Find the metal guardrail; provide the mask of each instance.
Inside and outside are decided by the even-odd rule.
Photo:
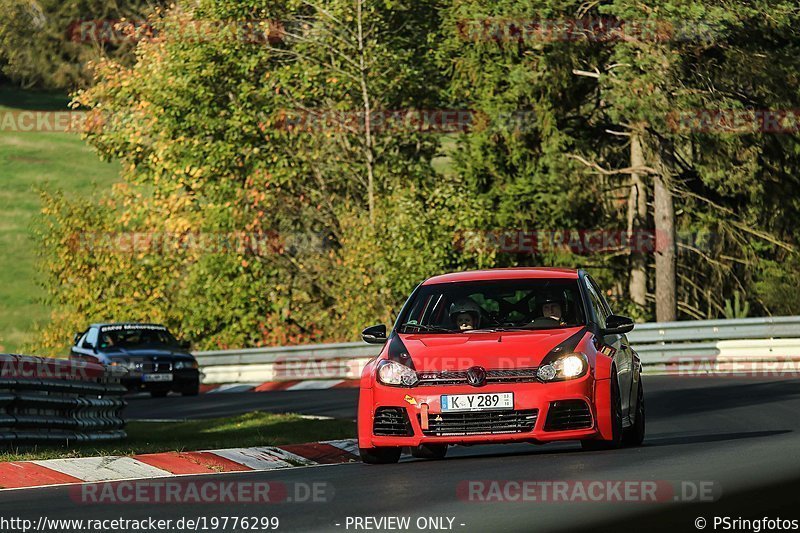
[[[787,357],[800,357],[800,316],[637,324],[629,339],[645,366],[657,369],[669,367],[689,358],[693,360],[710,360],[756,354],[760,360],[779,359]],[[248,382],[299,379],[351,379],[359,377],[358,367],[379,353],[379,347],[358,342],[346,343],[199,352],[195,355],[206,377],[205,383]],[[309,371],[305,376],[298,368],[298,362],[305,362]]]
[[[27,356],[1,354],[0,359],[0,442],[11,443],[65,443],[112,440],[126,437],[121,411],[127,403],[121,398],[127,389],[119,383],[126,370],[96,364]]]
[[[800,338],[800,317],[796,316],[783,317],[751,318],[726,320],[714,320],[637,324],[633,332],[628,335],[632,344],[663,343],[671,343],[691,341],[707,341],[782,338]]]
[[[273,363],[282,361],[303,359],[308,360],[340,359],[345,358],[365,357],[370,358],[375,356],[380,352],[380,347],[359,342],[353,343],[340,343],[259,348],[198,352],[194,353],[201,367],[225,365],[241,365]]]

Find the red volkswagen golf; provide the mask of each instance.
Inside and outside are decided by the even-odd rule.
[[[599,287],[585,271],[547,268],[520,268],[456,273],[433,277],[417,287],[405,304],[390,335],[384,325],[369,327],[361,334],[366,343],[385,344],[380,354],[365,367],[361,379],[358,413],[358,438],[361,457],[367,463],[397,463],[403,447],[410,447],[413,456],[432,459],[443,458],[449,445],[468,444],[580,440],[585,449],[602,449],[641,445],[645,435],[645,413],[640,361],[625,337],[634,327],[631,319],[613,314]]]

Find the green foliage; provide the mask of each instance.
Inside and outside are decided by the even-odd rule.
[[[797,166],[800,153],[797,136],[770,133],[734,134],[676,129],[674,112],[708,109],[795,109],[800,101],[795,80],[799,68],[795,28],[800,16],[796,3],[779,1],[749,3],[664,0],[646,3],[618,0],[591,3],[539,0],[493,2],[470,0],[450,3],[445,10],[445,41],[439,53],[440,65],[452,71],[451,96],[454,101],[471,103],[499,122],[508,110],[530,110],[529,129],[484,130],[463,138],[454,157],[456,172],[493,205],[490,224],[505,228],[618,230],[626,228],[628,174],[614,171],[630,167],[629,136],[633,132],[643,137],[646,164],[668,177],[674,197],[678,235],[678,305],[683,317],[710,318],[722,315],[725,298],[736,290],[753,296],[759,272],[769,272],[764,266],[793,254],[798,238]],[[643,318],[652,313],[627,301],[626,254],[593,256],[594,266],[606,269],[603,276],[620,308]],[[623,20],[623,35],[600,34],[561,40],[557,32],[548,33],[547,22],[566,28],[574,20]],[[762,298],[750,302],[762,312],[786,308],[785,301],[762,285]],[[521,34],[481,31],[481,20],[491,31],[514,22],[541,30]],[[527,259],[542,264],[558,264],[555,258],[542,253]],[[511,255],[505,258],[510,265],[525,260]],[[463,31],[464,24],[479,28],[471,33]]]
[[[674,2],[515,0],[328,1],[203,0],[165,11],[152,21],[162,38],[139,42],[133,63],[109,59],[97,62],[95,85],[76,94],[74,103],[95,113],[85,137],[103,159],[120,161],[122,182],[91,210],[56,194],[46,195],[41,241],[46,284],[55,312],[43,337],[44,347],[56,346],[79,324],[98,319],[160,320],[193,339],[200,348],[352,340],[365,324],[390,320],[411,288],[428,275],[454,269],[528,265],[581,266],[595,273],[617,309],[641,319],[652,319],[652,306],[634,305],[627,297],[631,259],[626,249],[583,255],[560,249],[510,254],[491,248],[459,249],[462,231],[625,230],[627,220],[632,134],[643,143],[645,195],[652,199],[652,175],[661,175],[673,192],[678,236],[678,306],[682,317],[724,317],[726,300],[732,297],[731,314],[764,313],[796,309],[779,287],[794,283],[800,209],[797,194],[798,136],[757,132],[730,134],[676,128],[673,112],[700,109],[798,109],[797,7],[789,2]],[[213,251],[194,245],[123,253],[97,249],[78,258],[68,247],[78,234],[225,235],[277,236],[277,246],[254,250],[235,248]],[[566,21],[601,17],[624,20],[644,34],[570,39],[532,34],[523,39],[481,31],[483,21]],[[440,109],[473,109],[477,118],[468,134],[441,138],[382,118],[392,111]],[[279,20],[277,38],[261,43],[238,38],[229,25],[257,20],[266,31]],[[186,39],[168,29],[191,27],[200,20],[217,29],[201,39]],[[652,305],[653,269],[648,264],[648,298]],[[668,28],[667,36],[647,33],[647,28]]]
[[[795,288],[800,286],[800,256],[793,254],[781,262],[771,261],[761,261],[760,269],[756,274],[755,290],[758,301],[764,301],[773,315],[797,315],[800,311],[800,303],[795,293]]]
[[[87,217],[80,214],[84,207],[56,195],[46,195],[42,239],[47,286],[55,309],[52,323],[43,334],[43,348],[54,347],[81,323],[103,319],[152,320],[165,323],[196,341],[198,348],[283,344],[354,339],[364,324],[388,319],[419,278],[449,267],[454,254],[447,250],[457,223],[469,219],[470,203],[456,184],[438,183],[429,161],[436,154],[436,139],[413,132],[401,135],[389,129],[376,129],[368,140],[363,124],[353,129],[314,127],[295,132],[276,121],[288,113],[337,110],[363,117],[366,103],[376,110],[424,108],[429,101],[425,91],[427,34],[434,25],[419,2],[408,6],[365,4],[360,19],[352,2],[329,2],[321,6],[260,1],[242,2],[201,2],[192,8],[169,10],[155,26],[186,26],[198,20],[262,20],[297,21],[303,34],[268,45],[218,37],[196,41],[166,38],[139,43],[136,64],[129,68],[112,61],[99,62],[95,86],[77,94],[75,103],[94,110],[98,118],[85,136],[103,158],[121,160],[123,181]],[[72,261],[68,243],[78,235],[227,235],[233,232],[253,236],[276,236],[279,246],[255,250],[206,250],[204,246],[148,249],[131,253],[99,247]],[[389,32],[400,17],[408,20],[410,33]],[[358,20],[367,39],[355,51],[348,38],[359,35]],[[312,245],[292,247],[291,240]],[[357,52],[355,64],[346,58]]]
[[[735,290],[733,299],[726,299],[725,304],[725,318],[732,319],[745,318],[748,316],[750,308],[750,304],[747,302],[742,303],[739,292]]]
[[[117,2],[107,2],[99,0],[0,0],[0,10],[4,14],[0,27],[0,70],[23,87],[72,89],[86,85],[91,79],[90,63],[108,55],[124,61],[130,56],[136,39],[125,37],[122,28],[114,25],[122,20],[143,20],[161,3],[150,0],[128,0]]]

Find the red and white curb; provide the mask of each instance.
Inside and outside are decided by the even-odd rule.
[[[313,390],[348,388],[358,388],[359,384],[359,380],[346,379],[348,380],[307,380],[277,381],[261,383],[206,384],[201,385],[201,392],[207,393],[261,392],[278,391]]]
[[[213,474],[236,472],[265,471],[306,466],[346,463],[356,461],[358,457],[356,440],[336,440],[276,447],[240,448],[191,452],[171,452],[136,455],[131,457],[121,456],[95,457],[13,462],[0,463],[0,490],[112,481],[165,478],[188,475]]]

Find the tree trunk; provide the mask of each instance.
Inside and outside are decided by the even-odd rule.
[[[656,319],[660,322],[676,321],[677,317],[676,288],[675,219],[673,197],[669,188],[669,175],[666,167],[663,163],[657,166],[660,173],[654,176],[654,213],[656,237],[655,265],[656,275],[656,289],[655,293],[656,305]]]
[[[644,236],[647,217],[647,197],[645,185],[641,175],[634,172],[631,175],[631,182],[628,206],[628,224],[627,228],[631,245],[629,260],[630,273],[629,280],[629,293],[631,301],[642,307],[646,306],[647,281],[646,262],[645,252],[639,244]],[[630,159],[630,165],[633,169],[645,166],[640,136],[634,132],[631,136]]]
[[[367,187],[368,207],[370,224],[374,230],[375,220],[375,181],[374,172],[375,156],[373,148],[373,144],[371,118],[372,109],[370,95],[367,82],[368,72],[365,60],[365,47],[362,15],[363,5],[362,0],[357,0],[356,4],[357,12],[357,33],[359,56],[360,81],[365,118],[364,124],[365,128],[365,150],[367,177]]]

